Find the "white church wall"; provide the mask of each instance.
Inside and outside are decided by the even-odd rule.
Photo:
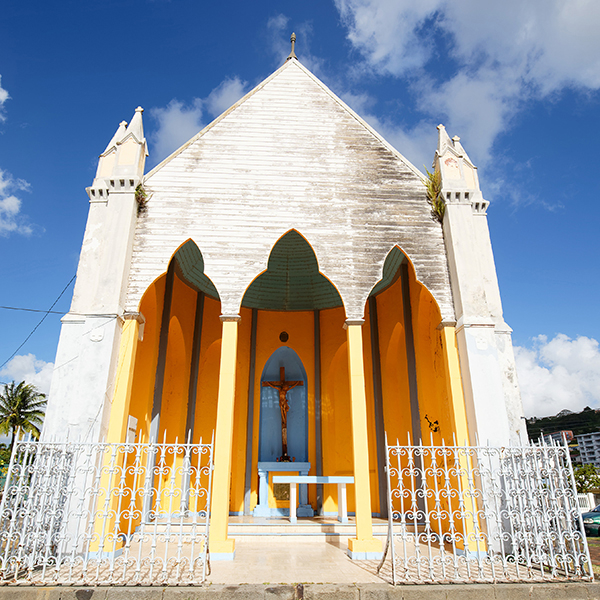
[[[150,197],[145,214],[138,219],[126,309],[135,311],[146,288],[166,269],[172,253],[189,238],[193,238],[203,255],[206,273],[220,293],[223,314],[238,314],[243,294],[252,280],[266,268],[270,251],[278,239],[293,227],[305,236],[315,251],[320,269],[337,288],[343,298],[348,318],[361,319],[370,289],[380,280],[385,257],[397,243],[411,258],[419,280],[432,292],[446,321],[454,319],[442,231],[431,215],[420,173],[313,76],[293,59],[175,154],[147,175],[144,182]]]
[[[141,117],[142,108],[138,108],[128,128],[122,123],[100,159],[96,177],[88,191],[90,206],[70,311],[63,319],[43,431],[44,439],[66,439],[94,442],[101,440],[106,434],[119,351],[120,338],[137,211],[135,189],[141,179],[146,152]],[[114,170],[106,177],[107,164]]]
[[[435,167],[441,173],[442,195],[445,201],[444,232],[457,324],[457,338],[465,398],[468,413],[471,442],[496,445],[519,444],[526,440],[521,401],[515,369],[510,330],[503,317],[501,300],[486,215],[487,204],[479,189],[477,173],[457,137],[451,140],[441,125]]]
[[[528,439],[525,420],[518,382],[511,334],[512,330],[504,320],[500,290],[498,282],[486,213],[487,203],[483,203],[473,209],[473,226],[479,251],[479,258],[481,262],[483,279],[486,297],[491,317],[495,324],[495,345],[497,349],[499,366],[510,433],[510,441],[514,444],[526,444]]]
[[[44,425],[42,439],[47,440],[55,439],[88,442],[95,442],[104,438],[108,426],[108,410],[112,396],[113,382],[120,338],[120,324],[116,317],[81,317],[66,315],[62,320],[62,325]]]

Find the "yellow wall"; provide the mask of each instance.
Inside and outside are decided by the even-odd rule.
[[[240,313],[241,319],[238,332],[236,379],[236,393],[235,397],[231,482],[230,511],[242,514],[244,507],[244,496],[245,480],[248,396],[250,357],[251,317],[251,310],[242,308]]]
[[[407,444],[407,435],[411,430],[411,420],[410,397],[408,378],[404,321],[401,283],[399,278],[395,283],[377,296],[377,307],[379,331],[380,358],[382,374],[382,387],[384,422],[385,430],[388,436],[388,442],[394,445],[397,441],[401,444]]]
[[[194,443],[210,443],[216,424],[216,409],[218,392],[219,370],[221,347],[222,325],[219,318],[221,310],[219,301],[206,297],[204,302],[203,321],[198,376],[194,430]]]
[[[138,342],[130,406],[130,414],[138,419],[138,435],[135,442],[147,442],[151,418],[155,378],[158,355],[158,349],[166,276],[163,275],[151,285],[144,295],[140,307],[140,311],[145,319],[143,334],[143,340]]]
[[[439,308],[428,290],[414,279],[414,275],[411,271],[411,301],[413,308],[413,325],[415,336],[415,351],[417,359],[417,377],[419,393],[421,419],[422,443],[440,445],[444,439],[448,445],[452,443],[453,421],[451,414],[447,385],[446,370],[441,331],[437,327],[441,320]]]
[[[350,417],[350,395],[348,365],[347,337],[344,329],[345,313],[343,307],[321,311],[321,364],[322,384],[321,398],[322,408],[322,432],[323,474],[330,476],[353,476],[353,454]],[[324,485],[323,509],[325,513],[335,513],[337,509],[337,485]],[[355,503],[354,486],[347,487],[348,511],[354,511]]]
[[[195,313],[197,293],[175,276],[174,281],[165,368],[158,441],[162,442],[166,435],[167,443],[173,443],[177,440],[181,443],[185,442],[185,428],[189,387],[189,380],[194,330]]]
[[[255,507],[258,501],[258,462],[261,384],[261,376],[267,361],[278,348],[286,346],[294,350],[298,355],[304,367],[307,378],[308,436],[309,455],[308,459],[311,464],[311,475],[316,474],[315,435],[314,352],[314,320],[312,311],[285,312],[273,311],[258,311],[257,326],[257,344],[255,369],[252,462],[251,495],[251,510]],[[309,501],[315,506],[316,498],[316,491],[313,486],[309,486]],[[279,336],[282,331],[288,332],[289,338],[285,344],[280,341]],[[251,310],[247,317],[242,314],[242,322],[251,320]]]
[[[364,366],[366,389],[367,413],[368,444],[370,481],[371,495],[371,506],[374,513],[380,513],[379,496],[379,488],[377,478],[377,444],[376,429],[373,369],[370,316],[369,305],[367,301],[365,313],[365,322],[362,328]]]
[[[248,393],[249,385],[254,385],[251,498],[251,510],[257,504],[261,377],[265,365],[273,352],[283,345],[290,347],[299,355],[307,375],[308,443],[311,474],[316,474],[314,344],[314,313],[310,311],[290,312],[258,311],[255,381],[249,382],[251,323],[251,310],[242,308],[238,334],[236,394],[235,399],[230,511],[243,512],[244,499]],[[347,343],[344,308],[321,310],[321,390],[323,475],[353,475]],[[413,268],[409,269],[422,432],[427,444],[430,431],[425,415],[433,422],[437,420],[441,431],[434,433],[434,443],[451,442],[454,426],[449,407],[448,381],[439,325],[440,313],[431,295],[415,278]],[[411,421],[401,284],[399,280],[377,296],[384,422],[390,443],[405,444],[411,427]],[[166,362],[160,433],[160,441],[166,428],[168,441],[184,441],[190,367],[197,293],[175,276]],[[164,275],[148,289],[139,307],[146,320],[143,340],[138,345],[129,413],[138,418],[139,441],[147,441],[152,407],[165,282]],[[209,442],[215,429],[222,330],[220,301],[205,297],[193,442]],[[371,499],[373,511],[379,512],[378,483],[376,479],[376,442],[369,313],[367,304],[363,329],[363,346],[366,383],[369,466],[371,477]],[[324,512],[337,512],[337,486],[324,486]],[[354,511],[354,488],[348,486],[348,509]],[[309,502],[316,508],[316,486],[309,486]],[[278,337],[285,330],[290,339],[284,345]]]

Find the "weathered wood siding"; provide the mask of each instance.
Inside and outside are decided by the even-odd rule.
[[[193,239],[203,254],[206,275],[213,281],[221,297],[223,314],[237,314],[246,288],[266,267],[270,251],[279,238],[293,227],[306,237],[316,254],[320,270],[339,289],[349,319],[362,318],[367,295],[381,277],[384,260],[393,246],[398,244],[415,265],[418,279],[431,291],[440,306],[443,319],[452,319],[454,315],[441,225],[432,218],[419,172],[295,59],[288,62],[238,103],[145,177],[145,186],[150,195],[145,213],[138,218],[129,283],[127,309],[135,311],[147,286],[166,269],[173,252],[188,239]]]

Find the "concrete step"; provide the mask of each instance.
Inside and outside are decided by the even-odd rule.
[[[305,522],[299,519],[297,523],[293,524],[289,523],[263,523],[259,524],[253,523],[230,523],[228,531],[230,536],[295,536],[353,536],[356,532],[356,528],[355,523],[316,523],[311,521]],[[387,535],[387,524],[374,524],[373,529],[374,535],[381,536]]]
[[[328,518],[299,518],[297,523],[293,524],[285,518],[263,518],[259,519],[251,518],[235,518],[229,521],[228,533],[229,537],[279,537],[283,536],[296,538],[307,537],[305,538],[351,537],[356,535],[356,527],[354,518],[350,518],[348,523],[341,523],[334,519]],[[176,534],[180,531],[184,534],[189,534],[193,526],[196,525],[196,531],[200,531],[203,524],[195,522],[191,518],[179,519],[175,518],[169,523],[162,521],[145,526],[149,532],[164,533],[168,530],[172,534]],[[386,537],[388,528],[387,521],[380,519],[374,519],[373,526],[373,534],[378,537]]]

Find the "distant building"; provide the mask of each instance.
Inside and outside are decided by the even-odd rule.
[[[543,435],[543,438],[546,443],[550,443],[555,442],[562,443],[564,437],[569,444],[575,437],[572,430],[562,430],[559,431]]]
[[[577,438],[580,454],[581,464],[592,464],[597,467],[600,467],[600,431],[596,432],[578,435]]]

